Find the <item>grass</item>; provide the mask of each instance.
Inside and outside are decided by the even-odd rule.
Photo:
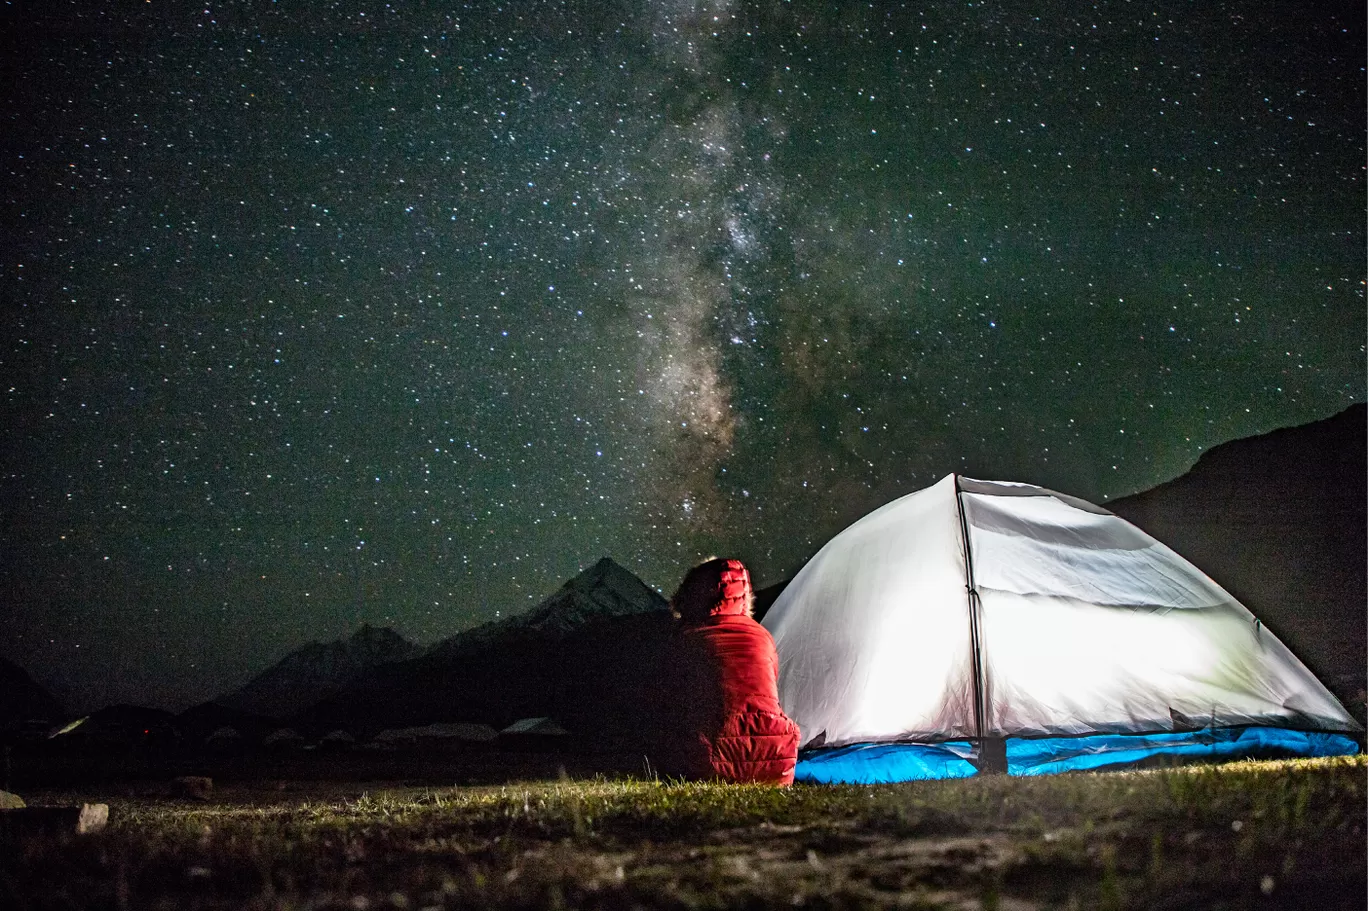
[[[542,780],[491,786],[439,787],[328,784],[240,784],[218,789],[209,803],[80,791],[34,793],[29,803],[108,802],[111,824],[97,836],[33,838],[0,846],[0,906],[15,908],[396,908],[891,908],[1076,909],[1365,908],[1365,757],[1352,757],[1015,779],[1003,777],[879,786],[771,788],[604,778]]]

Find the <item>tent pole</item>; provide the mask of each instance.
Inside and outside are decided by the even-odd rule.
[[[975,738],[978,747],[980,772],[1006,772],[1005,743],[1001,738],[988,738],[985,733],[987,713],[987,695],[981,643],[981,603],[974,576],[973,557],[969,531],[963,500],[959,473],[954,473],[956,502],[966,569],[966,585],[972,648]]]

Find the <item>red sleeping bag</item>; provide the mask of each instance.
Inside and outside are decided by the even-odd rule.
[[[792,784],[799,740],[799,728],[784,714],[777,699],[778,657],[771,634],[750,616],[751,586],[747,568],[738,560],[712,560],[690,571],[672,603],[680,618],[673,668],[674,711],[678,720],[672,772],[690,778]]]

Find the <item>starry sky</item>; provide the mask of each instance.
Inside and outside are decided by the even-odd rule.
[[[77,708],[126,701],[180,708],[226,690],[304,641],[340,638],[365,621],[427,643],[527,608],[605,554],[668,594],[689,564],[714,552],[742,557],[762,585],[789,577],[825,540],[867,510],[954,472],[1039,483],[1101,502],[1178,476],[1209,446],[1326,416],[1365,398],[1365,11],[1349,1],[827,3],[768,0],[105,3],[51,0],[0,7],[0,272],[3,457],[0,461],[0,649]]]

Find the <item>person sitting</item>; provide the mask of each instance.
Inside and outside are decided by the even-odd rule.
[[[688,778],[789,785],[793,782],[800,729],[784,714],[778,700],[778,655],[770,633],[752,618],[752,588],[748,571],[739,559],[712,559],[689,570],[670,603],[677,618],[677,634],[667,684],[672,693],[672,742],[664,770]]]

